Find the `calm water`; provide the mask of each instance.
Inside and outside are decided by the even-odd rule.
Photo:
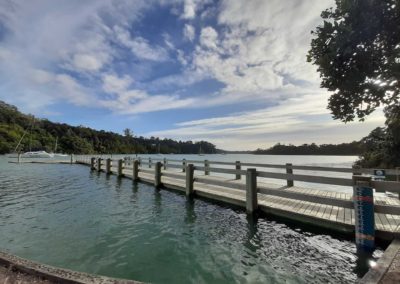
[[[135,184],[130,180],[91,172],[87,167],[75,165],[56,165],[8,164],[4,157],[0,157],[0,249],[27,258],[60,267],[115,277],[126,278],[157,283],[329,283],[354,282],[366,270],[362,268],[365,260],[357,258],[354,242],[286,225],[280,221],[263,217],[256,220],[248,219],[242,210],[197,199],[191,202],[183,195],[165,190],[156,191],[151,185]],[[335,166],[351,163],[348,157],[343,157]],[[325,163],[332,164],[339,157],[328,157]],[[307,163],[318,163],[319,156],[313,160],[307,157]],[[220,155],[213,160],[237,158]],[[280,162],[302,163],[293,161],[293,156]],[[374,257],[380,256],[383,251],[377,250]]]

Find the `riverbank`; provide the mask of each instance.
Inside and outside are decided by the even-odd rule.
[[[136,282],[136,281],[112,278],[79,272],[55,267],[28,260],[0,251],[0,283],[24,283],[47,284],[53,283],[62,284],[66,283],[71,284],[84,284],[89,283],[94,284],[98,283],[105,284],[137,284],[142,282]]]

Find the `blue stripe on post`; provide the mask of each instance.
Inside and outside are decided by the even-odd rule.
[[[355,226],[356,234],[356,242],[357,248],[367,252],[372,252],[375,248],[375,241],[374,243],[375,235],[374,213],[373,190],[371,187],[363,185],[356,185],[354,193],[354,201],[356,228]]]

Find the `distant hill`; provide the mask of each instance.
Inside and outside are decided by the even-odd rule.
[[[0,101],[0,154],[11,153],[17,145],[19,140],[24,136],[18,151],[40,150],[53,151],[57,138],[58,142],[57,152],[81,154],[108,153],[157,153],[168,154],[172,153],[177,154],[198,154],[201,148],[202,153],[207,154],[218,153],[215,145],[205,141],[196,142],[188,141],[177,141],[170,139],[160,139],[156,137],[144,138],[146,137],[135,137],[132,135],[121,135],[116,133],[99,130],[101,131],[82,126],[72,126],[62,123],[55,123],[48,120],[35,118],[34,116],[21,113],[16,107]]]
[[[350,143],[332,144],[328,144],[316,145],[315,143],[309,144],[304,144],[299,146],[291,145],[286,145],[278,143],[271,147],[267,149],[258,149],[252,153],[257,154],[280,155],[359,155],[363,154],[367,150],[364,142],[360,141],[354,141]]]

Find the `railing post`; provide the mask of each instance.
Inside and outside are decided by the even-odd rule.
[[[111,160],[112,159],[108,158],[106,160],[106,172],[107,174],[111,174]]]
[[[186,165],[186,195],[187,197],[191,197],[193,196],[193,192],[194,174],[194,168],[193,164],[190,164]]]
[[[123,160],[121,159],[119,159],[118,162],[118,166],[117,175],[118,177],[122,177],[123,173],[122,175],[123,164]]]
[[[291,175],[293,174],[293,170],[292,165],[291,163],[286,163],[286,174],[291,174]],[[294,183],[293,179],[289,179],[288,177],[287,182],[287,187],[293,187],[294,185]]]
[[[160,187],[161,185],[161,169],[162,163],[158,161],[158,162],[155,163],[155,180],[154,184],[156,188]]]
[[[210,171],[209,170],[209,162],[208,160],[204,160],[204,173],[205,175],[209,175]]]
[[[356,165],[352,167],[353,169],[353,175],[356,176],[360,176],[362,175],[361,168],[361,167]]]
[[[373,189],[371,186],[371,176],[357,176],[353,175],[353,199],[355,214],[355,236],[357,249],[358,251],[371,252],[375,249],[375,232],[374,209]]]
[[[166,170],[167,168],[167,160],[165,157],[163,160],[163,169]]]
[[[97,160],[97,171],[100,172],[101,170],[101,166],[102,160],[103,159],[99,158]]]
[[[94,170],[95,168],[95,157],[92,157],[90,161],[90,166],[91,170]]]
[[[150,158],[149,156],[148,163],[148,167],[151,168],[152,162],[151,156]]]
[[[137,181],[139,178],[139,162],[138,160],[134,160],[133,163],[133,181]]]
[[[249,168],[251,169],[247,169],[246,176],[246,213],[251,214],[258,209],[257,190],[257,182],[256,169],[254,168]]]
[[[185,172],[186,168],[186,159],[183,159],[182,162],[182,172]]]
[[[241,170],[241,166],[240,161],[236,161],[235,164],[235,169],[237,170]],[[237,180],[241,179],[241,174],[236,174],[235,179]]]

